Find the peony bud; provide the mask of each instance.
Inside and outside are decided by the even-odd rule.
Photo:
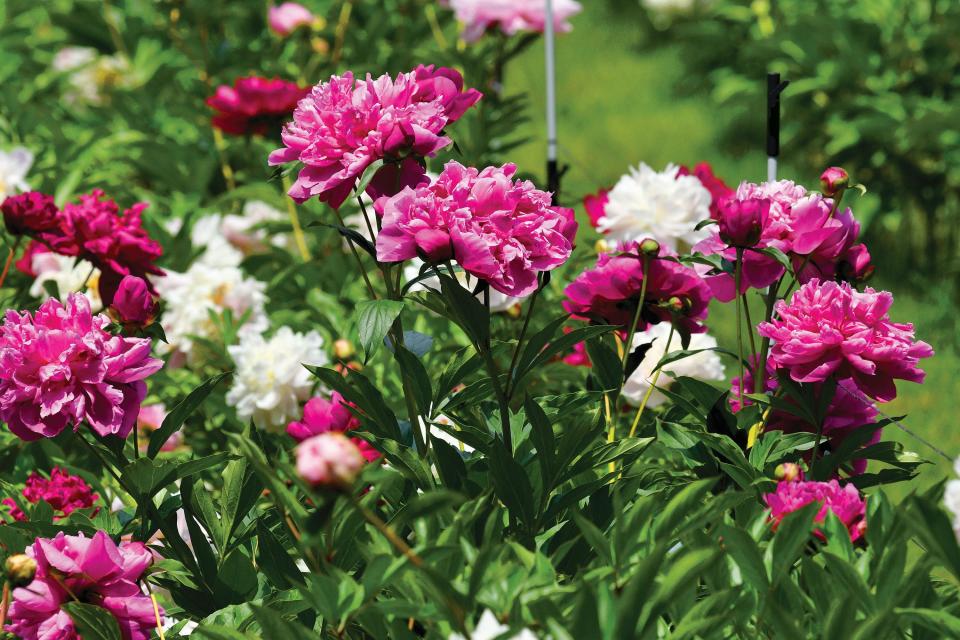
[[[837,167],[829,167],[821,174],[820,179],[822,190],[825,196],[831,197],[841,194],[849,185],[849,175],[843,168]]]
[[[277,6],[271,6],[268,11],[268,23],[271,30],[279,36],[285,37],[301,26],[310,25],[314,22],[314,16],[307,8],[297,3],[291,2],[285,2]]]
[[[655,257],[659,254],[660,248],[660,244],[655,240],[651,238],[647,238],[640,242],[639,247],[640,253],[647,256]]]
[[[110,306],[122,324],[141,326],[146,325],[153,317],[156,305],[145,280],[139,277],[127,275],[121,281]]]
[[[38,192],[28,192],[6,198],[0,206],[6,227],[11,234],[18,235],[27,234],[31,235],[53,230],[58,226],[59,211],[55,204],[52,196]]]
[[[311,485],[339,489],[347,488],[352,485],[366,462],[359,448],[347,437],[340,432],[326,432],[310,438],[302,442],[296,449],[296,466],[298,474]]]
[[[775,470],[775,476],[778,480],[790,482],[803,479],[803,472],[799,465],[792,463],[784,463],[777,466]]]
[[[599,254],[606,253],[610,251],[610,245],[605,239],[601,238],[596,241],[594,246],[594,250]]]
[[[355,354],[355,348],[349,340],[341,338],[334,342],[334,355],[339,360],[347,360]]]
[[[37,564],[34,559],[24,554],[16,554],[6,558],[5,567],[7,577],[14,587],[21,587],[30,583],[34,578],[37,568]]]
[[[718,222],[720,239],[731,246],[742,248],[754,247],[760,240],[769,217],[770,201],[766,199],[739,200],[731,198],[721,202],[719,206],[719,218]]]

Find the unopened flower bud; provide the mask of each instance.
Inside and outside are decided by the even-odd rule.
[[[837,167],[829,167],[820,175],[820,180],[823,193],[828,197],[832,197],[843,192],[849,185],[849,175],[843,168]]]
[[[767,199],[757,199],[741,200],[733,198],[722,201],[719,206],[719,235],[722,241],[733,247],[746,248],[753,247],[760,241],[764,228],[767,224],[771,202]]]
[[[606,253],[610,251],[609,243],[605,239],[601,238],[595,243],[594,247],[595,251],[599,254]]]
[[[355,354],[355,348],[349,340],[341,338],[334,342],[334,351],[335,357],[339,360],[347,360]]]
[[[777,466],[775,470],[775,476],[778,480],[791,482],[802,479],[803,475],[800,466],[794,463],[784,463]]]
[[[37,568],[37,564],[34,559],[24,554],[16,554],[6,558],[5,567],[7,577],[14,587],[21,587],[30,583],[34,578]]]
[[[647,238],[640,242],[639,247],[640,253],[647,256],[655,257],[659,254],[660,248],[660,244],[655,240],[651,238]]]
[[[296,466],[298,474],[311,485],[337,489],[347,488],[352,485],[365,463],[365,459],[359,449],[349,438],[338,432],[327,432],[307,439],[298,446],[296,452]]]
[[[667,300],[665,306],[673,313],[678,314],[690,310],[692,303],[688,298],[684,297],[673,296]]]

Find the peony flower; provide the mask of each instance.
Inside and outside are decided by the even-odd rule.
[[[19,192],[25,192],[31,189],[25,178],[34,161],[34,154],[26,148],[18,146],[13,148],[9,151],[0,151],[0,201]]]
[[[828,512],[832,511],[847,528],[852,542],[858,539],[866,532],[866,504],[853,484],[848,484],[842,487],[835,479],[828,482],[817,482],[800,480],[779,482],[775,492],[764,496],[764,500],[770,509],[774,530],[787,514],[794,512],[813,502],[821,503],[821,507],[813,521],[821,524],[825,520]],[[826,539],[821,529],[816,529],[815,534],[822,539]]]
[[[598,226],[600,219],[604,217],[605,213],[605,209],[609,201],[609,189],[602,189],[595,194],[589,194],[585,196],[583,200],[584,208],[591,226],[595,228]]]
[[[258,428],[280,430],[299,414],[299,405],[309,397],[313,384],[312,376],[303,365],[324,365],[329,361],[323,350],[323,338],[313,330],[305,334],[293,332],[289,327],[281,327],[272,338],[266,339],[261,335],[249,333],[240,336],[239,344],[228,347],[228,351],[236,366],[233,385],[227,395],[227,403],[235,407],[239,418],[244,421],[251,420]]]
[[[481,171],[450,161],[433,184],[412,189],[408,187],[393,197],[379,199],[375,204],[377,212],[383,216],[383,227],[377,238],[377,255],[381,262],[397,262],[417,257],[434,262],[445,261],[445,256],[452,258],[469,274],[488,283],[491,287],[508,296],[521,297],[532,293],[538,286],[538,272],[555,269],[569,259],[577,226],[572,209],[551,206],[551,197],[528,181],[511,180],[517,169],[512,163],[499,168],[489,167]]]
[[[564,308],[573,315],[598,323],[617,325],[627,330],[633,322],[644,279],[647,283],[646,293],[637,328],[640,332],[660,322],[672,322],[682,331],[698,334],[706,330],[702,322],[707,316],[710,291],[694,270],[668,259],[656,258],[650,260],[648,273],[644,274],[642,258],[636,253],[600,254],[595,268],[582,272],[565,290]],[[638,251],[635,245],[630,251]]]
[[[946,483],[943,500],[946,508],[953,516],[952,522],[954,531],[960,541],[960,479],[955,478],[950,480]],[[954,471],[955,475],[960,476],[960,457],[954,461]]]
[[[707,231],[694,229],[698,223],[710,218],[711,194],[696,176],[680,174],[680,167],[670,164],[661,172],[657,172],[643,163],[636,169],[631,169],[629,174],[623,176],[606,195],[607,199],[602,216],[597,221],[597,230],[614,242],[638,242],[650,236],[672,251],[677,251],[681,244],[690,246],[709,235]]]
[[[91,508],[99,497],[81,477],[72,475],[62,468],[54,467],[48,479],[35,472],[31,472],[22,493],[23,498],[33,505],[42,501],[47,502],[54,511],[54,520],[59,520],[76,510]],[[2,503],[10,508],[10,514],[14,520],[25,520],[26,516],[11,498],[5,498]]]
[[[849,175],[843,168],[837,167],[829,167],[820,175],[820,182],[824,195],[832,197],[841,193],[849,186]]]
[[[148,450],[150,437],[153,432],[160,428],[168,413],[164,402],[142,406],[137,417],[137,427],[139,438],[139,445],[142,451]],[[172,433],[160,448],[160,452],[170,452],[178,449],[184,444],[184,435],[181,428]]]
[[[110,307],[116,314],[122,324],[127,325],[144,326],[152,320],[157,306],[149,290],[146,282],[141,278],[127,275],[122,279]]]
[[[60,228],[60,211],[56,206],[52,196],[38,192],[32,191],[6,197],[0,206],[7,230],[14,235],[28,235],[50,242]]]
[[[862,427],[875,424],[879,413],[873,401],[866,397],[848,380],[840,380],[825,415],[822,432],[832,449],[838,447],[850,436]],[[766,429],[782,431],[788,433],[816,433],[817,426],[799,416],[799,408],[795,411],[772,409],[766,419]],[[738,412],[745,406],[754,403],[748,398],[741,400],[740,393],[740,377],[733,377],[729,401],[733,412]],[[764,388],[761,392],[772,393],[779,387],[776,372],[771,361],[768,360]],[[743,387],[745,395],[754,392],[754,376],[749,368],[745,373]],[[860,474],[866,471],[868,461],[863,458],[852,461],[852,474]],[[868,446],[879,442],[881,438],[881,430],[877,429],[871,439],[863,446]],[[818,397],[821,392],[821,385],[814,385],[813,394]],[[789,397],[783,397],[780,401],[790,401]],[[756,361],[751,364],[756,368]]]
[[[120,215],[118,206],[112,199],[104,199],[104,192],[96,188],[90,195],[80,195],[80,203],[67,203],[63,210],[60,240],[51,244],[51,248],[64,255],[77,255],[95,265],[101,272],[98,285],[100,296],[105,304],[110,304],[122,278],[126,275],[133,275],[144,279],[149,285],[148,274],[163,275],[163,271],[153,263],[162,256],[162,247],[148,235],[141,222],[141,214],[148,204],[138,203]]]
[[[366,462],[362,453],[350,439],[338,432],[326,432],[309,438],[301,443],[296,450],[296,466],[298,474],[311,485],[333,488],[350,487]]]
[[[393,195],[404,186],[420,184],[424,171],[406,162],[404,173],[398,173],[396,166],[406,158],[432,156],[451,141],[440,133],[482,96],[474,89],[463,91],[462,75],[451,69],[420,66],[412,72],[357,81],[350,71],[318,85],[297,106],[291,123],[284,127],[282,136],[284,147],[270,154],[269,163],[273,165],[299,161],[305,164],[288,193],[296,201],[303,202],[314,196],[336,208],[348,197],[357,180],[370,165],[382,158],[389,162],[380,171],[392,172],[400,180],[386,193],[381,180],[376,195]]]
[[[288,36],[300,26],[309,25],[314,21],[314,16],[306,7],[294,2],[284,2],[277,6],[270,6],[268,10],[268,24],[271,30],[279,36],[284,37]]]
[[[292,114],[299,101],[309,93],[310,89],[278,78],[270,79],[256,76],[236,78],[233,86],[223,85],[217,87],[214,95],[207,99],[206,104],[216,111],[212,119],[213,126],[228,134],[237,135],[273,135]]]
[[[867,396],[883,403],[896,397],[895,379],[923,382],[924,372],[918,367],[919,359],[933,356],[933,350],[927,343],[914,340],[913,325],[891,322],[888,313],[894,297],[888,292],[877,292],[870,288],[861,293],[844,284],[813,279],[794,293],[790,303],[777,302],[775,319],[758,325],[758,333],[773,340],[770,357],[776,369],[786,371],[796,382],[821,382],[831,377],[848,379]]]
[[[657,365],[665,356],[670,327],[667,323],[660,323],[634,335],[633,349],[650,344],[649,348],[640,364],[623,385],[622,394],[625,400],[635,406],[639,406],[649,389],[655,375],[654,371]],[[716,351],[703,351],[668,364],[664,367],[657,381],[657,386],[666,387],[677,377],[682,376],[707,381],[721,381],[725,379],[724,367]],[[706,334],[694,334],[691,338],[688,349],[692,351],[717,348],[717,342],[715,338]],[[656,388],[650,394],[647,406],[653,408],[666,401],[667,397]],[[675,335],[670,344],[670,354],[684,351],[679,337]]]
[[[493,28],[497,28],[508,36],[525,31],[544,32],[546,24],[546,0],[441,0],[442,4],[453,10],[458,21],[463,24],[462,38],[468,42],[475,42],[487,31]],[[568,20],[582,10],[580,3],[574,0],[553,0],[553,19],[555,31],[562,33],[569,32],[572,28]]]
[[[338,392],[332,392],[329,400],[321,397],[315,397],[309,400],[304,408],[302,420],[288,423],[286,430],[288,435],[301,442],[313,436],[328,432],[346,433],[355,429],[359,426],[359,420],[347,409],[348,404]],[[374,447],[364,440],[351,437],[351,441],[356,445],[368,462],[378,459],[381,455]]]
[[[69,426],[75,429],[85,420],[99,436],[116,435],[124,439],[133,427],[146,390],[144,379],[162,367],[162,361],[150,357],[151,340],[113,336],[104,330],[110,321],[102,315],[92,316],[87,298],[72,293],[65,306],[53,298],[44,303],[36,313],[8,311],[0,333],[0,417],[15,435],[27,441],[57,435]]]
[[[729,245],[738,248],[745,248],[752,247],[759,242],[769,214],[770,201],[765,199],[747,200],[729,199],[721,203],[718,221],[719,238]]]
[[[448,640],[537,640],[537,635],[528,629],[522,629],[516,632],[510,632],[510,627],[500,622],[492,611],[486,608],[475,626],[473,631],[468,638],[464,638],[461,634],[454,634],[448,637]]]
[[[24,640],[80,640],[79,635],[69,615],[62,609],[62,605],[74,599],[104,608],[117,620],[123,640],[148,640],[158,624],[153,603],[138,584],[148,567],[153,563],[154,555],[142,542],[122,542],[117,546],[104,531],[98,531],[91,539],[81,534],[74,536],[61,532],[51,539],[39,537],[26,553],[37,561],[37,571],[31,584],[13,590],[7,630]]]
[[[29,257],[30,266],[28,275],[33,275],[35,279],[28,292],[36,298],[44,298],[48,296],[46,283],[52,283],[56,285],[59,300],[64,303],[72,292],[83,294],[89,301],[92,312],[97,312],[104,308],[97,288],[101,272],[86,260],[62,255],[47,250],[39,243],[31,243],[24,258]]]
[[[714,174],[711,165],[706,162],[701,162],[694,166],[692,170],[682,165],[679,167],[678,176],[691,175],[699,179],[701,183],[711,194],[711,204],[710,206],[711,218],[718,219],[719,215],[719,203],[723,200],[734,195],[735,191],[726,184],[721,178]]]
[[[89,47],[65,47],[55,54],[51,66],[54,71],[66,75],[67,79],[68,89],[63,96],[64,103],[70,106],[90,104],[99,105],[105,102],[103,91],[129,84],[130,61],[124,56],[120,54],[108,56],[100,55],[96,49]]]

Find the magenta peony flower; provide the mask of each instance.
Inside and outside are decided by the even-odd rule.
[[[137,203],[120,216],[118,204],[111,199],[105,199],[103,190],[96,189],[89,194],[80,196],[80,204],[69,203],[64,206],[60,241],[50,247],[64,255],[78,255],[95,265],[101,272],[98,287],[104,305],[110,305],[124,275],[132,275],[143,279],[150,285],[147,274],[164,275],[163,271],[154,264],[162,255],[162,248],[159,243],[149,237],[142,225],[141,215],[148,203]]]
[[[292,121],[283,128],[282,138],[284,147],[270,154],[269,163],[273,165],[296,161],[305,164],[288,194],[296,201],[303,202],[314,196],[336,208],[342,204],[366,168],[381,158],[394,165],[410,157],[423,158],[450,144],[450,139],[442,135],[443,129],[458,118],[482,96],[474,89],[463,91],[462,75],[450,68],[435,69],[431,64],[392,78],[388,75],[356,81],[350,72],[315,86],[296,108]],[[418,185],[425,171],[407,162],[402,172],[392,168],[398,179],[395,187],[386,191],[382,179],[373,195],[394,195],[404,187]]]
[[[22,273],[35,279],[38,275],[33,266],[33,259],[35,255],[52,252],[45,245],[35,240],[30,240],[26,248],[21,256],[14,264],[15,268]]]
[[[849,185],[849,175],[842,167],[829,167],[820,175],[820,182],[824,195],[831,197],[845,190]]]
[[[340,432],[325,432],[311,437],[301,443],[296,450],[296,466],[298,474],[311,485],[333,488],[350,487],[366,462],[364,456],[352,441]]]
[[[685,166],[681,165],[677,176],[692,175],[698,178],[706,189],[710,192],[712,201],[710,206],[711,218],[715,219],[719,219],[719,205],[721,201],[734,195],[735,191],[731,188],[719,177],[714,173],[710,164],[706,162],[700,162],[691,170]]]
[[[832,511],[846,526],[852,541],[859,539],[866,532],[866,504],[852,484],[848,484],[843,487],[835,479],[828,482],[817,482],[800,480],[779,482],[775,492],[765,495],[764,499],[770,510],[774,529],[776,529],[785,516],[813,502],[818,502],[822,505],[814,519],[819,524],[825,520],[828,511]],[[820,539],[825,539],[823,532],[817,528],[815,533]]]
[[[25,640],[80,640],[80,636],[68,614],[60,607],[74,599],[102,607],[112,614],[117,622],[124,640],[149,640],[157,626],[153,603],[138,583],[154,559],[152,552],[141,542],[126,542],[116,545],[104,531],[99,531],[90,539],[81,534],[75,536],[59,533],[53,539],[39,538],[25,552],[38,563],[34,580],[27,586],[14,589],[6,630]]]
[[[133,427],[146,390],[144,379],[162,367],[162,361],[150,357],[151,340],[112,336],[104,330],[110,321],[103,315],[92,316],[88,299],[81,294],[71,294],[65,306],[54,298],[45,302],[36,313],[8,311],[0,331],[0,417],[15,435],[25,440],[56,436],[67,427],[78,429],[83,420],[100,436],[113,435],[125,438]]]
[[[291,115],[300,100],[309,93],[310,89],[278,78],[270,79],[256,76],[236,78],[233,86],[223,85],[217,87],[215,94],[205,102],[217,112],[212,119],[213,126],[228,134],[237,135],[259,135],[264,136],[274,134]]]
[[[765,199],[743,200],[729,198],[721,203],[718,221],[718,232],[721,240],[731,246],[739,248],[746,248],[755,246],[759,242],[769,215],[770,201]]]
[[[408,187],[393,197],[379,199],[375,204],[376,212],[383,216],[383,227],[376,241],[378,260],[385,262],[397,262],[418,257],[429,262],[442,262],[452,258],[470,274],[489,283],[492,288],[509,296],[520,297],[531,294],[537,287],[537,276],[540,271],[549,271],[563,264],[570,256],[577,227],[572,209],[551,206],[551,197],[528,181],[512,180],[517,168],[511,164],[479,170],[451,161],[432,184],[414,189]]]
[[[523,31],[543,32],[546,24],[546,0],[441,0],[442,4],[452,9],[455,13],[457,20],[463,23],[463,39],[468,42],[473,42],[479,39],[486,31],[496,27],[508,36]],[[567,20],[582,10],[580,3],[573,0],[554,0],[553,5],[554,28],[559,32],[569,32],[572,27]]]
[[[136,276],[126,275],[121,281],[112,303],[111,307],[121,322],[126,325],[145,326],[153,318],[156,308],[156,304],[145,280]]]
[[[348,404],[338,392],[332,392],[329,400],[321,397],[314,397],[306,403],[302,420],[289,423],[285,432],[299,442],[322,433],[346,433],[355,429],[359,426],[359,421],[347,408]],[[349,438],[357,447],[368,462],[378,459],[381,455],[370,443],[358,438]]]
[[[591,225],[595,228],[598,226],[599,220],[605,216],[605,208],[609,200],[609,189],[602,189],[595,194],[589,194],[584,197],[583,202],[585,210]]]
[[[14,235],[29,235],[43,239],[48,237],[52,232],[55,236],[59,226],[60,211],[56,206],[52,196],[38,192],[33,191],[7,197],[0,206],[7,230]]]
[[[926,342],[914,341],[913,325],[892,322],[887,313],[894,299],[889,292],[877,292],[870,288],[861,293],[844,283],[824,282],[814,279],[795,292],[789,305],[782,301],[777,303],[775,319],[758,325],[758,333],[773,340],[770,357],[776,369],[786,371],[793,380],[800,382],[821,382],[832,376],[842,380],[847,378],[867,396],[882,402],[892,400],[896,395],[895,378],[922,383],[925,374],[918,366],[919,360],[933,355],[933,349]]]
[[[286,37],[300,26],[309,25],[314,21],[314,16],[306,7],[294,2],[284,2],[278,6],[271,6],[268,10],[268,25],[273,32],[282,37]]]
[[[59,467],[54,467],[48,479],[35,472],[30,473],[21,496],[33,505],[45,500],[54,510],[54,519],[58,520],[78,509],[84,509],[92,507],[99,497],[81,477],[69,474],[66,470]],[[10,507],[10,514],[14,520],[22,521],[26,519],[25,514],[17,506],[15,500],[6,497],[1,503]]]
[[[566,310],[574,315],[597,323],[617,325],[627,329],[633,321],[645,277],[647,284],[644,306],[636,330],[642,331],[659,322],[673,322],[679,329],[692,333],[700,333],[706,330],[702,322],[706,317],[711,296],[708,288],[694,270],[671,260],[660,257],[651,258],[648,273],[643,273],[643,264],[635,245],[628,248],[631,253],[601,254],[594,268],[583,272],[564,290],[567,300],[563,303]]]

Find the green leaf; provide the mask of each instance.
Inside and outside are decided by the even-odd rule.
[[[118,624],[114,616],[104,608],[90,604],[78,602],[66,602],[62,606],[73,622],[77,632],[85,640],[121,640],[122,638]]]
[[[794,512],[787,514],[779,524],[772,546],[772,583],[775,585],[788,574],[795,561],[810,538],[813,527],[814,517],[821,507],[821,503],[813,502]]]
[[[501,440],[497,439],[491,447],[489,462],[491,478],[498,497],[515,516],[528,523],[534,520],[534,500],[533,489],[524,469],[509,453]]]
[[[255,636],[241,632],[227,626],[215,625],[202,625],[195,629],[193,633],[209,640],[260,640]]]
[[[412,390],[419,413],[424,416],[430,416],[433,391],[431,385],[430,378],[423,364],[418,357],[403,346],[398,345],[394,354]]]
[[[155,458],[170,436],[182,426],[184,422],[202,403],[213,390],[219,382],[233,372],[224,372],[208,379],[190,393],[170,411],[159,428],[152,433],[146,455],[150,458]]]
[[[285,618],[276,611],[268,607],[251,604],[254,615],[261,628],[263,637],[281,639],[281,638],[310,640],[315,639],[319,640],[320,636],[297,622]]]
[[[598,337],[586,341],[586,349],[593,367],[590,372],[599,383],[601,390],[606,391],[619,390],[623,383],[623,371],[620,360],[615,352]]]
[[[385,163],[383,159],[378,159],[378,160],[369,165],[364,171],[356,187],[356,194],[363,194],[370,183],[378,171],[382,168]]]
[[[747,583],[759,592],[764,592],[768,588],[769,580],[762,556],[755,541],[744,530],[728,525],[719,525],[718,531],[722,547],[729,554],[740,569],[741,574]]]
[[[177,465],[169,462],[159,462],[149,458],[138,458],[123,469],[121,475],[122,482],[136,493],[138,500],[149,498],[160,489],[175,480],[177,476]]]
[[[379,299],[358,302],[356,310],[358,331],[362,348],[365,354],[364,363],[369,360],[383,342],[393,323],[400,314],[404,306],[402,301]]]
[[[472,292],[467,290],[457,281],[448,275],[440,274],[441,289],[447,311],[446,315],[465,331],[475,345],[484,345],[490,339],[489,313],[484,304],[477,299]]]
[[[304,579],[296,564],[279,540],[260,518],[257,522],[256,528],[257,534],[257,565],[260,569],[275,586],[280,589],[287,589],[299,584],[304,584]]]
[[[579,511],[572,511],[571,514],[577,526],[580,530],[588,544],[594,549],[603,562],[611,565],[613,561],[610,542],[602,531],[595,525],[586,518]]]

